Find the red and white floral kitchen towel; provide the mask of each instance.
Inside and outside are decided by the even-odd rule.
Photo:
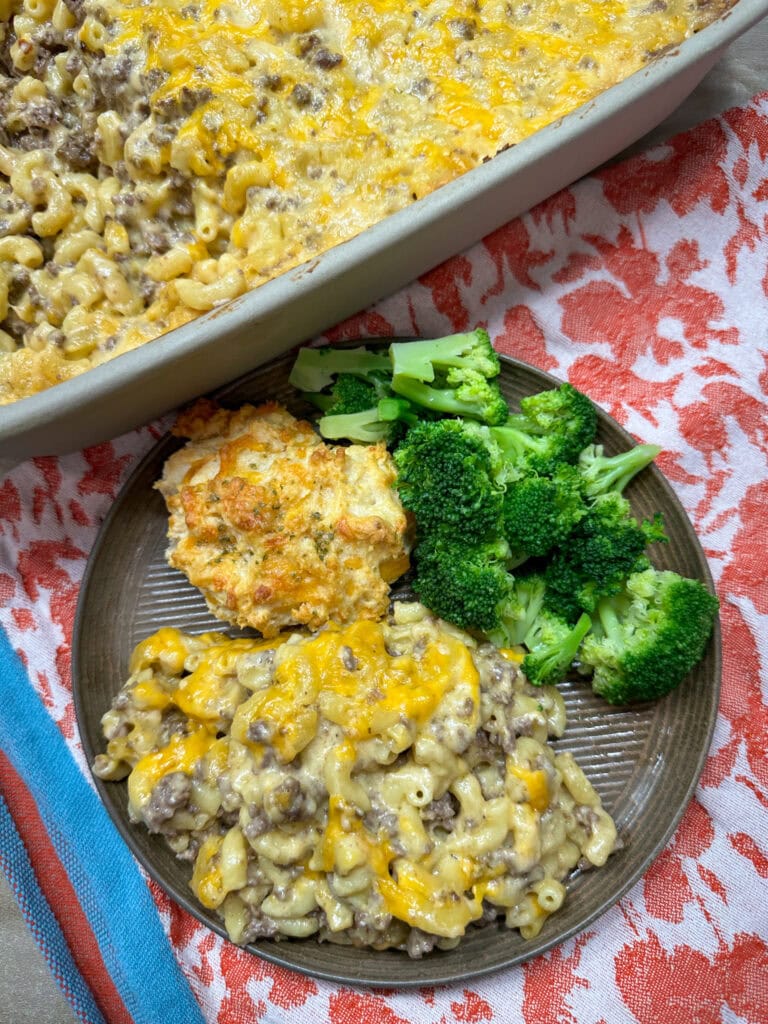
[[[672,1024],[768,1021],[768,295],[768,93],[658,147],[577,183],[386,300],[327,333],[331,340],[392,334],[430,337],[486,324],[498,348],[574,383],[643,441],[662,445],[660,464],[694,522],[712,569],[723,609],[724,661],[722,700],[714,740],[697,793],[670,845],[628,896],[578,936],[529,964],[469,983],[407,992],[356,990],[292,974],[225,943],[172,903],[153,883],[150,889],[164,932],[206,1022],[291,1021],[300,1024],[433,1024],[522,1021],[526,1024]],[[160,424],[65,458],[39,458],[19,467],[0,483],[0,621],[75,762],[84,770],[74,718],[69,675],[70,637],[79,581],[99,524],[130,468],[157,437]],[[110,1009],[108,984],[87,961],[77,965],[106,1019],[119,1019]],[[45,890],[46,860],[32,850],[31,862]],[[71,925],[58,913],[65,939],[75,942]]]

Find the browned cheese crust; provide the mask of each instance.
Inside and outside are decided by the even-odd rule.
[[[169,514],[167,561],[202,591],[213,614],[238,626],[254,628],[271,637],[288,625],[301,623],[315,630],[330,620],[341,623],[381,617],[388,607],[389,584],[408,568],[407,519],[393,486],[396,473],[385,445],[334,447],[325,444],[309,423],[298,420],[275,402],[230,412],[202,399],[178,419],[174,432],[191,440],[167,460],[161,480],[156,485],[165,498]]]

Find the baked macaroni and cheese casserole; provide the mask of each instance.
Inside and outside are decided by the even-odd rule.
[[[729,0],[531,0],[514,4],[504,0],[118,0],[0,0],[0,404],[31,395],[158,336],[362,231],[579,106],[714,19]]]
[[[102,779],[127,779],[130,817],[165,838],[177,856],[192,864],[191,887],[203,906],[218,912],[232,941],[243,944],[260,938],[307,937],[380,949],[395,947],[415,956],[455,946],[469,926],[498,920],[530,939],[565,899],[564,879],[575,868],[601,867],[615,847],[616,829],[595,791],[569,753],[555,751],[547,741],[564,733],[564,701],[554,687],[532,687],[521,672],[517,653],[473,640],[415,603],[397,602],[386,619],[327,626],[318,632],[285,634],[272,639],[231,639],[213,632],[194,637],[165,626],[135,647],[127,681],[102,720],[107,752],[96,757],[94,770]]]

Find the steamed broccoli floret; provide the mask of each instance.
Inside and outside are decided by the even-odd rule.
[[[461,416],[491,424],[503,423],[509,414],[507,404],[495,380],[488,380],[476,371],[450,369],[441,382],[442,386],[435,386],[402,376],[393,377],[392,384],[393,390],[428,410],[456,416]]]
[[[592,612],[600,599],[619,592],[628,576],[648,567],[649,562],[645,554],[646,547],[653,542],[666,540],[661,516],[639,522],[631,515],[629,502],[617,493],[610,492],[596,500],[568,537],[567,544],[555,552],[544,571],[547,587],[547,607],[573,623],[581,611]]]
[[[488,632],[499,625],[499,608],[506,602],[512,580],[506,570],[507,547],[503,540],[486,543],[467,544],[464,540],[438,534],[429,537],[416,546],[414,556],[417,572],[413,588],[421,602],[442,618],[464,629]]]
[[[594,405],[588,397],[566,382],[556,388],[522,398],[520,402],[521,413],[519,417],[512,417],[515,422],[525,420],[527,429],[532,433],[555,433],[561,436],[564,453],[564,461],[574,461],[586,445],[593,441],[597,428],[597,416]]]
[[[365,379],[348,373],[343,373],[338,375],[329,392],[304,393],[304,397],[327,415],[343,415],[362,412],[376,406],[380,396],[381,386]]]
[[[552,474],[560,463],[575,463],[581,451],[594,440],[597,427],[596,411],[589,398],[565,382],[560,387],[523,398],[520,403],[521,413],[510,416],[503,425],[492,427],[491,433],[509,462],[508,479],[514,479],[527,473]]]
[[[584,493],[589,497],[596,497],[609,491],[621,493],[627,485],[639,472],[653,461],[662,450],[659,446],[646,444],[636,446],[628,451],[610,457],[604,455],[602,445],[590,445],[581,452],[578,462]]]
[[[419,420],[408,400],[392,395],[385,385],[377,380],[371,381],[349,374],[339,374],[329,393],[305,394],[306,398],[325,412],[317,424],[322,437],[331,440],[349,439],[354,442],[373,443],[384,440],[389,446],[401,439],[407,428]]]
[[[398,472],[397,487],[403,506],[415,516],[418,536],[426,536],[436,532],[449,533],[467,542],[502,538],[501,515],[503,492],[494,482],[491,455],[482,429],[471,423],[456,419],[444,419],[428,422],[421,422],[411,428],[394,452],[394,461]]]
[[[379,380],[387,380],[391,374],[391,361],[386,353],[379,354],[362,347],[354,349],[348,349],[336,347],[325,347],[317,348],[307,347],[299,350],[297,357],[289,377],[289,382],[300,391],[311,392],[318,392],[329,386],[339,374],[350,374],[370,381]]]
[[[478,328],[471,332],[457,334],[433,340],[393,343],[389,349],[393,376],[402,376],[425,382],[432,382],[452,368],[476,371],[488,380],[500,374],[500,362],[486,330]]]
[[[529,681],[535,685],[553,685],[563,680],[574,661],[582,641],[591,626],[591,619],[585,612],[581,615],[574,626],[561,617],[545,610],[540,611],[525,638],[524,643],[529,652],[522,661],[522,669]]]
[[[582,668],[593,670],[592,688],[613,705],[657,699],[677,687],[704,654],[720,602],[699,581],[685,578],[671,571],[650,568],[629,578],[621,594],[600,601],[592,629],[583,642],[579,657]]]
[[[433,412],[466,417],[490,424],[504,423],[509,413],[506,401],[501,393],[496,379],[500,370],[500,364],[486,331],[478,329],[472,332],[426,341],[395,343],[390,346],[393,390],[418,405]]]
[[[529,474],[508,483],[504,500],[504,517],[505,535],[511,547],[513,564],[519,564],[529,558],[541,558],[565,544],[571,533],[594,505],[595,499],[612,494],[619,496],[631,479],[654,459],[660,449],[656,446],[642,444],[627,452],[611,457],[604,456],[602,446],[590,445],[581,452],[577,467],[565,462],[556,464],[551,475]],[[611,507],[623,510],[629,516],[629,506],[605,506],[599,516],[593,516],[593,532],[596,520],[604,522],[606,510]],[[622,523],[622,535],[635,536],[640,544],[641,538],[626,529],[632,524]],[[659,538],[649,533],[646,543]]]
[[[348,412],[336,412],[336,405],[318,421],[318,429],[323,437],[330,440],[346,439],[354,442],[373,443],[383,440],[389,447],[401,440],[407,430],[418,422],[418,418],[407,401],[396,397],[385,397],[376,401],[374,392],[374,404],[354,412],[352,400],[347,403]]]
[[[508,484],[504,498],[503,509],[504,532],[511,548],[513,563],[518,564],[530,557],[542,557],[548,555],[551,550],[562,545],[579,521],[586,515],[588,507],[582,495],[581,478],[576,467],[564,463],[555,469],[551,477],[531,475]]]

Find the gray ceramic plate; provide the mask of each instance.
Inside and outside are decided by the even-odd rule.
[[[562,685],[569,718],[565,736],[556,746],[574,753],[612,814],[627,845],[603,869],[571,878],[564,908],[548,920],[539,937],[530,942],[496,925],[471,931],[454,951],[436,952],[417,962],[398,952],[374,952],[308,940],[264,941],[248,948],[268,960],[321,977],[350,983],[403,986],[441,983],[469,978],[529,959],[579,931],[612,906],[633,884],[665,846],[693,793],[710,742],[718,701],[720,670],[720,638],[717,630],[704,659],[678,690],[656,704],[628,709],[613,708],[592,695],[588,683],[573,681]],[[104,747],[99,720],[126,677],[129,655],[135,643],[164,624],[195,633],[224,626],[209,615],[202,597],[179,572],[169,569],[164,560],[166,517],[163,499],[152,487],[161,474],[164,461],[180,442],[167,436],[145,457],[121,492],[99,534],[82,583],[73,640],[73,684],[76,710],[85,754],[89,764]],[[190,866],[176,860],[160,838],[128,823],[126,783],[105,783],[96,778],[96,786],[119,831],[151,876],[180,904],[201,921],[223,936],[222,924],[194,899],[188,885]],[[636,514],[663,513],[671,543],[658,546],[655,563],[712,585],[706,560],[688,518],[663,475],[653,466],[633,482],[627,492]],[[216,395],[228,406],[274,398],[300,416],[309,411],[286,381],[293,360],[289,355],[262,367]],[[527,365],[503,357],[502,386],[513,408],[521,396],[556,385],[553,378]],[[634,440],[604,413],[600,415],[599,439],[609,452],[625,450]]]

